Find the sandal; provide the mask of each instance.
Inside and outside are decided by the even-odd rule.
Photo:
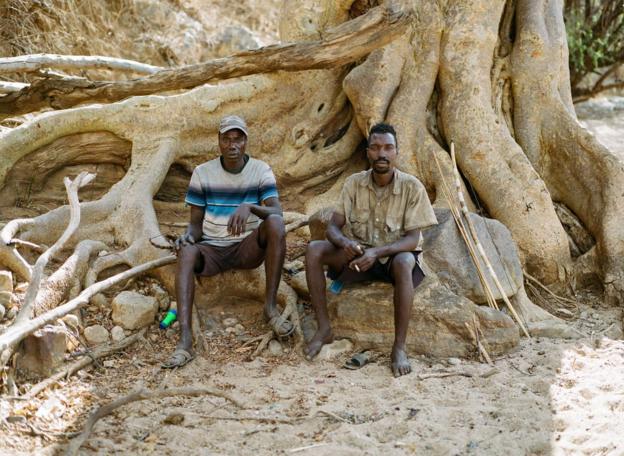
[[[169,369],[180,367],[182,367],[195,358],[195,355],[184,349],[178,348],[172,354],[168,360],[161,365],[162,368]]]
[[[345,363],[343,367],[348,369],[355,370],[361,368],[372,361],[373,352],[369,351],[364,351],[354,355],[348,360]]]

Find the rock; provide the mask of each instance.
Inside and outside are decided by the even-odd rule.
[[[13,276],[11,272],[9,271],[1,270],[0,273],[0,291],[2,291],[12,293],[13,291]]]
[[[0,291],[0,305],[4,306],[6,309],[6,307],[10,307],[13,300],[13,295],[11,292],[5,291]]]
[[[219,324],[217,320],[213,317],[212,316],[208,316],[204,321],[204,325],[206,330],[209,331],[215,331],[219,329]]]
[[[282,346],[280,342],[275,339],[272,339],[269,343],[267,348],[268,352],[271,356],[278,356],[282,354],[283,352]]]
[[[306,275],[305,271],[300,271],[291,277],[289,282],[291,286],[300,297],[309,298],[309,292],[307,284]]]
[[[168,310],[171,302],[169,295],[161,286],[157,284],[153,284],[151,287],[151,292],[158,302],[159,310],[163,311]]]
[[[499,355],[516,347],[519,341],[518,328],[510,317],[499,311],[483,306],[479,306],[467,299],[456,295],[433,278],[428,277],[416,290],[407,340],[407,344],[411,355],[422,354],[437,357],[467,357],[474,353],[475,347],[465,323],[472,325],[474,316],[478,320],[485,337],[490,355]],[[327,294],[330,315],[335,336],[348,338],[362,346],[389,350],[394,340],[393,295],[393,285],[382,283],[347,285],[339,295]]]
[[[468,253],[467,248],[448,209],[434,209],[439,224],[423,232],[425,248],[423,254],[423,260],[434,271],[441,283],[451,290],[454,294],[467,298],[476,303],[486,303],[487,301],[474,264]],[[505,293],[509,297],[515,294],[523,284],[523,274],[516,246],[508,229],[498,221],[481,217],[471,212],[470,217],[474,225],[481,243],[500,281]],[[502,299],[496,287],[491,287],[496,299]]]
[[[228,334],[235,334],[236,332],[235,328],[232,326],[225,328],[225,333]]]
[[[184,415],[178,412],[173,412],[168,415],[163,419],[162,424],[179,425],[184,421],[185,417]]]
[[[55,372],[57,368],[63,364],[66,345],[66,334],[65,329],[57,326],[46,326],[25,338],[20,346],[19,353],[17,360],[17,368],[31,375],[46,377],[51,375]]]
[[[448,364],[452,366],[456,366],[460,364],[461,364],[461,360],[457,358],[449,358],[447,361]]]
[[[104,308],[108,307],[109,303],[109,301],[104,294],[100,293],[98,293],[91,298],[90,303],[92,305],[100,308]]]
[[[228,26],[211,39],[215,44],[213,50],[217,56],[221,57],[240,52],[240,51],[256,49],[260,47],[261,43],[248,28],[240,25]]]
[[[238,324],[238,320],[236,318],[232,317],[228,318],[226,318],[222,320],[222,323],[225,328],[233,327]]]
[[[123,291],[114,298],[112,304],[112,319],[115,324],[130,330],[138,329],[150,325],[154,320],[158,307],[158,303],[156,299],[150,296],[144,296],[138,293],[131,291]]]
[[[0,321],[3,320],[6,313],[6,310],[4,306],[0,304]]]
[[[345,355],[351,353],[354,347],[352,342],[348,339],[340,339],[333,342],[333,343],[324,345],[318,355],[316,359],[323,360],[330,360],[339,356]]]
[[[111,331],[111,336],[113,341],[118,342],[122,340],[126,337],[123,328],[120,326],[114,326]]]
[[[97,345],[102,344],[107,342],[109,338],[109,334],[107,329],[100,325],[94,325],[85,328],[83,333],[85,338],[90,345]]]
[[[113,360],[104,360],[103,363],[104,367],[108,368],[112,368],[115,367],[115,361]]]
[[[239,336],[245,333],[245,329],[243,325],[239,323],[240,324],[235,325],[234,327],[234,331],[235,335]]]
[[[79,317],[78,316],[71,314],[67,314],[61,319],[67,326],[76,331],[79,332],[81,326]]]

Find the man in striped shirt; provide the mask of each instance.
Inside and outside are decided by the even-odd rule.
[[[266,283],[265,317],[278,337],[288,337],[295,329],[290,321],[281,317],[276,305],[276,296],[285,255],[285,232],[274,174],[268,164],[248,156],[245,152],[248,133],[245,121],[237,116],[226,116],[221,121],[219,131],[219,143],[220,157],[202,164],[194,169],[185,200],[191,208],[190,222],[186,232],[175,241],[178,254],[176,281],[176,290],[181,337],[177,348],[163,367],[170,368],[181,366],[193,359],[191,319],[191,313],[194,297],[194,275],[212,276],[230,269],[254,269],[265,261]]]

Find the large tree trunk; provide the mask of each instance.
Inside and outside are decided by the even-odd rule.
[[[123,177],[95,200],[83,203],[83,223],[71,242],[97,240],[119,249],[115,254],[100,256],[87,268],[67,268],[84,274],[83,286],[93,282],[100,272],[120,264],[132,266],[167,254],[153,244],[163,244],[154,197],[178,180],[186,181],[195,165],[216,156],[217,124],[223,115],[236,112],[246,118],[250,126],[250,153],[273,166],[287,209],[309,213],[336,200],[343,178],[365,166],[360,146],[371,124],[386,119],[398,127],[401,167],[421,178],[436,205],[446,205],[440,190],[443,178],[452,175],[447,146],[455,141],[460,171],[476,193],[475,200],[510,229],[527,271],[549,284],[565,284],[574,269],[567,236],[555,212],[553,201],[565,204],[595,237],[600,260],[598,273],[611,299],[621,302],[624,269],[622,229],[624,180],[622,164],[577,123],[571,101],[561,0],[453,0],[430,2],[404,0],[391,6],[413,11],[411,27],[391,43],[374,51],[359,65],[320,70],[251,75],[219,85],[204,85],[175,95],[134,97],[110,104],[85,106],[42,114],[0,135],[0,185],[7,191],[24,169],[46,176],[58,168],[104,162],[123,168]],[[366,2],[354,1],[309,0],[284,3],[280,31],[283,42],[317,41],[326,37],[327,30],[346,22]],[[36,217],[8,225],[3,234],[5,240],[16,237],[38,243],[52,244],[66,226],[70,212],[65,206]],[[26,277],[30,268],[14,247],[0,247],[0,262]],[[98,155],[70,145],[84,140],[84,134],[103,143]],[[354,43],[350,39],[336,41],[332,54],[344,56]],[[298,62],[300,69],[318,66],[314,54]],[[184,185],[172,189],[180,210]],[[444,177],[436,170],[432,153],[441,161]],[[60,142],[66,145],[53,157],[45,151],[57,150]],[[351,30],[365,19],[340,29]],[[159,200],[157,208],[172,204]],[[355,61],[341,56],[336,62]],[[231,75],[249,74],[232,69]]]

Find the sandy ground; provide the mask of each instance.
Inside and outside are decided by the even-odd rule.
[[[0,449],[1,454],[60,454],[72,432],[80,430],[94,407],[123,395],[140,385],[153,389],[161,387],[208,386],[230,394],[246,406],[241,410],[219,398],[205,396],[193,398],[175,397],[129,404],[99,421],[82,454],[190,454],[247,455],[282,454],[346,455],[355,454],[510,455],[624,455],[624,342],[603,336],[621,331],[619,310],[581,306],[580,317],[571,323],[589,336],[575,341],[541,339],[523,340],[518,350],[494,361],[494,366],[467,360],[435,360],[413,356],[413,374],[396,379],[390,375],[388,355],[377,351],[375,361],[354,372],[341,367],[357,346],[326,361],[305,362],[295,347],[284,342],[282,355],[272,356],[267,353],[249,362],[244,340],[265,330],[257,312],[244,305],[244,335],[227,334],[219,323],[224,318],[241,315],[238,308],[203,316],[213,322],[207,353],[177,371],[163,371],[158,364],[174,346],[175,336],[152,326],[146,340],[41,394],[36,400],[29,402],[0,399],[0,412],[4,419]]]

